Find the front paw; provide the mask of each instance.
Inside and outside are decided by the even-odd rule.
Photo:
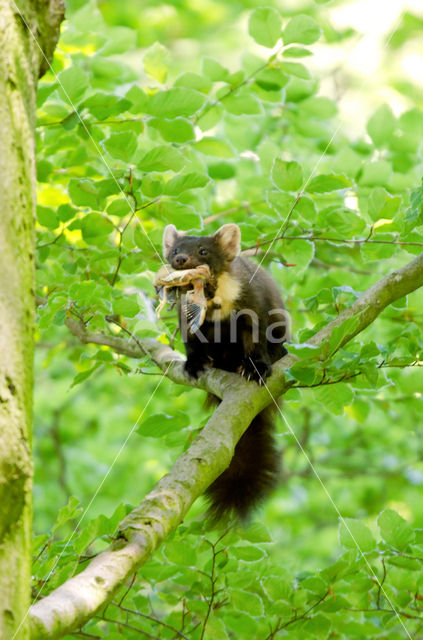
[[[244,361],[240,369],[240,374],[248,380],[255,380],[259,385],[263,385],[268,376],[270,376],[272,372],[272,368],[270,363],[263,359],[247,356]]]
[[[205,371],[205,362],[199,361],[197,360],[193,361],[188,359],[185,363],[184,366],[185,373],[192,379],[197,379],[199,375]]]

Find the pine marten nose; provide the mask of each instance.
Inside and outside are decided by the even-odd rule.
[[[174,261],[175,265],[178,267],[184,266],[188,259],[188,256],[185,254],[179,254],[175,256]]]

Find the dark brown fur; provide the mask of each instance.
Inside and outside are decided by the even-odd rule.
[[[276,284],[267,272],[248,259],[238,256],[240,248],[240,233],[237,225],[229,224],[218,230],[214,236],[186,236],[180,233],[171,225],[166,228],[164,236],[164,255],[175,269],[194,268],[201,264],[208,264],[214,279],[206,289],[208,308],[206,318],[200,329],[201,334],[187,335],[185,342],[187,357],[185,368],[188,374],[195,378],[208,366],[241,373],[249,378],[262,383],[271,372],[271,364],[287,353],[282,342],[288,338],[288,329],[282,301]],[[244,521],[251,512],[270,492],[277,480],[279,459],[274,440],[273,411],[269,408],[260,413],[252,422],[236,446],[234,456],[229,466],[206,491],[211,504],[210,513],[215,520],[226,519],[234,516]],[[276,342],[268,341],[266,331],[272,323],[281,323],[272,332]],[[236,341],[231,333],[231,316],[233,332],[234,314],[240,313],[236,320]],[[216,321],[220,318],[220,339],[216,341]],[[241,310],[249,310],[255,313],[255,318]],[[280,311],[272,314],[268,313],[275,309]]]

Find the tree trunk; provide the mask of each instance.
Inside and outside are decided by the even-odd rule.
[[[30,638],[26,620],[30,600],[32,463],[30,454],[31,440],[34,283],[35,154],[34,139],[37,79],[47,63],[41,50],[49,57],[54,49],[63,15],[62,3],[32,1],[15,3],[11,0],[0,0],[0,328],[0,619],[0,637],[6,640]]]

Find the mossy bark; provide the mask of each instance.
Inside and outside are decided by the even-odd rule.
[[[58,35],[58,29],[63,12],[49,2],[12,2],[8,0],[0,0],[0,324],[0,617],[0,638],[21,640],[30,636],[26,621],[30,598],[32,464],[30,451],[31,435],[32,377],[34,301],[34,244],[35,166],[34,137],[37,81],[45,61],[42,50],[51,55]],[[39,40],[41,50],[32,34]],[[47,47],[44,42],[44,35],[48,41]]]

